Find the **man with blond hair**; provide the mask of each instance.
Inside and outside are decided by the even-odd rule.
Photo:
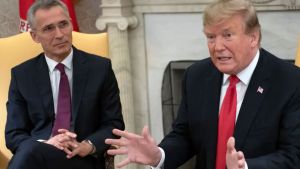
[[[132,162],[149,165],[159,168],[163,166],[166,169],[175,169],[192,157],[196,155],[196,169],[254,169],[299,169],[300,143],[300,71],[297,67],[278,58],[260,47],[261,35],[260,25],[254,8],[250,1],[244,0],[221,0],[208,6],[205,11],[203,18],[204,34],[206,35],[210,58],[199,61],[186,70],[183,81],[182,94],[182,99],[178,114],[173,126],[173,130],[166,136],[157,147],[146,126],[140,135],[114,129],[113,133],[123,138],[119,139],[107,139],[106,143],[121,146],[116,150],[109,150],[108,154],[126,154],[127,158],[117,165],[121,167]]]

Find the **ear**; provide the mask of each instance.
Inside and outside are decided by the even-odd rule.
[[[251,33],[250,34],[251,47],[255,47],[259,46],[259,44],[260,34],[258,30],[254,31]]]
[[[36,33],[37,32],[31,31],[30,32],[31,37],[33,40],[34,41],[37,43],[40,43],[39,39]]]
[[[69,19],[71,26],[72,32],[74,30],[73,25],[72,18],[69,18]]]

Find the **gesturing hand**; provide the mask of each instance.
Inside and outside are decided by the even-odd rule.
[[[116,149],[112,149],[107,151],[108,154],[113,155],[127,155],[127,158],[116,165],[120,168],[127,165],[130,163],[135,163],[154,166],[157,166],[161,158],[161,154],[159,149],[154,140],[151,136],[149,132],[148,126],[144,126],[143,130],[141,135],[139,135],[125,131],[117,130],[119,129],[114,129],[113,132],[116,135],[122,137],[119,139],[106,139],[105,142],[106,144],[115,145],[119,147]]]
[[[227,167],[229,169],[245,169],[245,160],[243,152],[239,151],[237,152],[235,148],[235,141],[233,137],[230,137],[227,143],[226,161]]]

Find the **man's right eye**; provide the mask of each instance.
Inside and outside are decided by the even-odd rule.
[[[44,33],[48,33],[52,32],[55,28],[54,25],[48,25],[50,26],[46,26],[46,27],[42,29]]]
[[[214,42],[215,38],[215,36],[213,35],[206,35],[207,41],[211,43],[212,42]]]
[[[208,39],[213,39],[215,37],[211,36],[207,36]]]

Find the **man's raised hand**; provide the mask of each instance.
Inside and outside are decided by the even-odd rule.
[[[130,163],[136,163],[146,165],[156,166],[158,165],[161,158],[161,153],[153,138],[151,136],[149,132],[148,126],[144,126],[143,130],[141,135],[139,135],[125,131],[123,131],[116,129],[113,130],[113,134],[114,134],[121,137],[120,139],[106,139],[104,143],[116,146],[117,146],[117,149],[111,149],[107,151],[108,154],[113,155],[127,155],[127,158],[116,165],[120,168],[129,164]]]

